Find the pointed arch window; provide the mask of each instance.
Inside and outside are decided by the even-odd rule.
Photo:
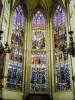
[[[55,74],[56,78],[55,76],[55,81],[56,85],[55,83],[56,89],[57,90],[66,90],[71,89],[70,76],[69,63],[68,54],[63,54],[63,52],[61,50],[60,45],[62,44],[66,44],[67,42],[66,26],[66,15],[64,9],[59,5],[58,5],[54,13],[53,20],[53,26],[54,38],[54,42],[55,56]]]
[[[22,9],[20,5],[18,5],[15,9],[13,14],[12,21],[12,27],[11,42],[11,47],[12,49],[10,54],[9,55],[8,70],[7,78],[6,87],[8,89],[17,90],[21,90],[22,88],[21,89],[22,81],[22,66],[23,52],[23,44],[24,30],[24,22],[25,18],[24,20],[24,14]]]
[[[30,89],[33,91],[45,91],[47,89],[46,84],[46,58],[45,43],[45,19],[43,14],[39,11],[37,11],[37,13],[33,16],[32,23],[32,45],[31,60],[32,58],[31,63],[31,73],[30,77],[31,75],[30,82]]]
[[[38,11],[33,18],[32,23],[33,34],[32,35],[32,49],[45,49],[45,19],[43,14],[39,11]]]

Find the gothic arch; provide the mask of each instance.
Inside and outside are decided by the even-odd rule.
[[[37,11],[39,11],[44,15],[45,21],[47,17],[47,11],[40,5],[38,5],[34,8],[33,8],[30,14],[31,14],[30,17],[31,21],[33,17],[33,15],[35,15]]]
[[[53,16],[54,12],[55,11],[57,6],[59,5],[63,8],[64,8],[66,14],[66,8],[64,6],[62,0],[61,2],[57,1],[56,4],[52,5],[51,10],[49,12],[49,17],[51,18]]]
[[[13,13],[16,6],[19,5],[20,5],[24,13],[24,16],[27,17],[28,15],[28,11],[26,7],[23,2],[24,1],[18,0],[17,1],[15,0],[15,2],[12,8],[12,13]]]

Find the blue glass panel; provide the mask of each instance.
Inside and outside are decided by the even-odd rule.
[[[24,27],[24,15],[22,13],[21,18],[21,27]]]
[[[34,91],[40,91],[44,90],[44,92],[47,88],[46,83],[46,56],[43,52],[43,54],[39,54],[35,53],[33,55],[32,53],[32,58],[31,71],[31,78],[30,85],[30,89]]]
[[[17,13],[16,8],[13,15],[13,24],[16,25],[17,23]]]
[[[18,12],[17,21],[17,25],[20,26],[21,22],[21,14],[22,13]]]

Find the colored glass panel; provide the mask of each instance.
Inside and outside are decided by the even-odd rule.
[[[21,18],[21,27],[24,27],[24,15],[22,13]]]
[[[17,22],[17,13],[16,8],[13,15],[13,24],[17,25],[15,24],[17,24],[16,20]]]
[[[45,20],[43,14],[39,11],[37,11],[37,12],[33,18],[32,23],[33,34],[32,35],[32,49],[45,49]]]
[[[31,76],[30,85],[30,89],[34,91],[43,91],[41,90],[45,91],[47,87],[46,86],[46,56],[43,52],[43,54],[39,54],[35,53],[36,54],[32,54],[32,58],[31,71]]]
[[[21,89],[22,81],[22,61],[23,47],[23,43],[24,31],[23,27],[24,29],[24,15],[20,5],[19,5],[15,8],[12,19],[13,23],[12,27],[11,42],[11,53],[9,53],[9,57],[8,70],[7,79],[6,88],[8,89],[17,90],[21,90],[22,88]]]
[[[71,89],[70,78],[69,65],[68,54],[64,54],[61,50],[60,45],[62,44],[66,44],[67,42],[66,37],[67,39],[66,30],[66,20],[65,15],[66,17],[64,9],[61,8],[63,7],[57,6],[57,8],[54,14],[53,21],[53,26],[54,34],[54,38],[55,52],[55,72],[56,80],[55,78],[56,82],[56,90],[66,90]]]

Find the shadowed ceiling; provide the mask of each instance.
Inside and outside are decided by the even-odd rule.
[[[23,0],[24,4],[25,4],[26,8],[31,8],[29,7],[33,8],[34,6],[34,8],[39,6],[43,8],[45,7],[45,8],[49,7],[49,8],[58,0]]]
[[[45,12],[49,13],[47,12],[51,13],[52,11],[52,7],[54,7],[54,5],[59,4],[61,5],[62,4],[67,0],[14,0],[14,2],[15,4],[20,1],[21,1],[24,6],[26,10],[29,14],[35,12],[33,13],[37,12],[35,10],[41,9],[40,10],[44,11],[45,14]]]
[[[41,7],[43,9],[47,9],[45,10],[49,9],[50,10],[54,4],[55,5],[58,1],[60,3],[66,0],[20,0],[23,1],[24,4],[28,11],[30,8],[32,10],[39,7],[40,8]]]

